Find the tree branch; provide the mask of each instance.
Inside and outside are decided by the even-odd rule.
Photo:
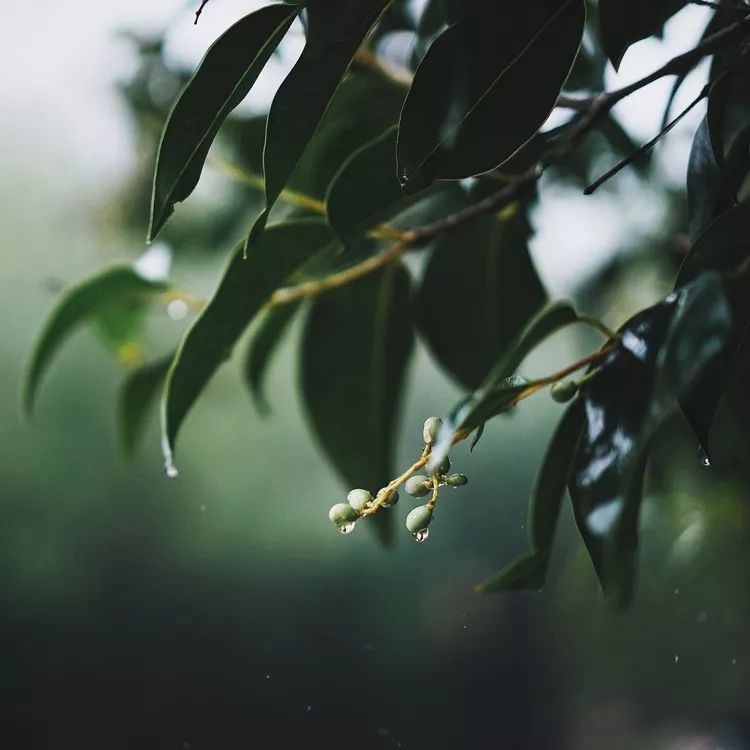
[[[210,0],[202,0],[201,4],[197,11],[196,10],[194,24],[197,25],[205,7]]]

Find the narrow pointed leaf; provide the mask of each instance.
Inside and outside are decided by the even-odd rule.
[[[186,199],[196,187],[211,145],[225,119],[250,91],[261,71],[293,21],[298,10],[294,5],[275,4],[263,8],[243,18],[222,35],[208,51],[176,102],[165,125],[157,158],[153,189],[149,240],[153,240],[174,211],[175,204]]]
[[[269,112],[264,159],[266,209],[256,222],[248,239],[248,245],[263,231],[270,211],[289,179],[316,131],[356,52],[379,17],[391,0],[310,0],[307,7],[307,37],[305,47],[299,59],[276,93]]]
[[[238,339],[272,294],[292,274],[310,258],[335,244],[335,237],[329,228],[320,220],[300,220],[270,227],[260,240],[254,244],[245,259],[242,246],[235,250],[214,297],[184,336],[167,378],[162,403],[162,440],[166,466],[171,466],[175,440],[185,417],[216,370],[230,356]]]
[[[449,27],[432,45],[418,68],[401,117],[398,144],[398,172],[404,193],[416,193],[436,179],[461,179],[491,170],[509,158],[535,134],[547,118],[571,69],[581,41],[585,19],[584,0],[540,0],[531,4],[501,3],[477,5],[482,11],[478,20],[471,18]]]
[[[250,343],[247,353],[244,369],[246,381],[254,400],[257,410],[263,414],[268,413],[270,409],[265,393],[264,385],[269,365],[284,336],[300,307],[300,303],[293,302],[268,309]]]
[[[121,451],[124,457],[129,459],[133,457],[146,429],[150,412],[155,408],[168,371],[171,365],[174,354],[163,359],[143,365],[128,375],[120,389],[117,410],[118,438]]]
[[[601,42],[605,52],[615,68],[618,68],[625,53],[632,44],[653,35],[660,35],[666,21],[686,4],[687,0],[600,0],[599,7]]]
[[[353,242],[382,221],[391,217],[399,209],[407,206],[398,182],[395,161],[397,128],[394,126],[376,139],[354,153],[337,174],[330,187],[326,200],[328,222],[346,244]]]
[[[68,336],[80,325],[96,319],[99,314],[117,304],[137,303],[166,290],[165,283],[148,280],[141,275],[131,266],[116,266],[101,272],[66,291],[46,321],[33,349],[23,381],[22,403],[25,410],[29,415],[33,408],[35,397],[41,380],[57,351]]]
[[[396,418],[414,338],[411,319],[410,284],[407,272],[401,266],[395,266],[324,295],[314,302],[304,333],[301,362],[301,387],[310,424],[327,456],[349,487],[366,487],[374,494],[395,476],[393,461]]]
[[[527,220],[520,207],[497,215],[484,217],[456,231],[443,235],[435,243],[419,294],[419,327],[439,363],[464,387],[474,389],[479,387],[499,357],[513,342],[531,319],[546,303],[546,294],[529,255],[528,241],[532,233]]]
[[[499,573],[477,587],[479,593],[491,593],[510,590],[536,590],[543,587],[563,498],[570,477],[572,465],[579,442],[584,423],[583,403],[577,399],[568,409],[559,424],[548,446],[531,499],[527,524],[531,551],[508,564]]]

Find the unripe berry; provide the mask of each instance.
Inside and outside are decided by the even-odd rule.
[[[553,400],[559,403],[565,403],[573,399],[576,395],[579,389],[579,384],[573,380],[566,380],[554,383],[550,389],[550,394]]]
[[[363,511],[367,505],[373,499],[371,494],[369,491],[362,489],[352,489],[347,496],[347,500],[350,506],[359,512]]]
[[[468,482],[468,478],[465,474],[456,473],[447,476],[445,481],[448,486],[455,487],[465,486]]]
[[[340,529],[356,522],[359,517],[359,515],[353,507],[347,503],[337,503],[330,508],[329,515],[330,521]]]
[[[415,475],[406,480],[405,489],[407,493],[413,497],[423,497],[430,493],[431,489],[428,483],[429,481],[427,477],[423,475]]]
[[[423,431],[423,437],[425,444],[430,445],[434,444],[437,440],[440,429],[442,425],[442,420],[438,417],[430,417],[424,422]]]
[[[432,509],[427,505],[421,505],[411,510],[407,516],[406,521],[406,527],[413,535],[426,530],[431,521],[433,516]]]
[[[437,469],[437,473],[441,476],[447,474],[451,467],[451,462],[448,456],[445,457],[440,464]]]
[[[393,490],[390,494],[386,502],[382,503],[382,507],[387,508],[394,506],[398,503],[399,499],[399,494],[397,490]],[[380,495],[386,488],[381,488],[378,494]]]

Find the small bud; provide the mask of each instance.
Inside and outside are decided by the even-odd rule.
[[[550,393],[553,400],[559,403],[565,403],[573,399],[576,395],[579,389],[579,384],[574,380],[566,380],[554,383],[550,389]]]
[[[383,508],[389,508],[396,505],[399,500],[399,494],[397,490],[393,490],[390,494],[386,502],[385,501],[382,505]],[[384,492],[385,488],[381,488],[378,494],[379,495]]]
[[[407,493],[413,497],[423,497],[430,493],[431,490],[428,478],[423,475],[415,475],[406,480],[405,489]]]
[[[352,489],[347,496],[347,501],[352,508],[358,512],[363,511],[367,505],[373,500],[372,496],[369,491],[362,489]]]
[[[360,515],[357,512],[352,506],[347,503],[339,503],[332,506],[329,512],[329,520],[340,529],[355,523]]]
[[[437,473],[440,477],[446,474],[450,471],[451,466],[451,462],[448,456],[446,456],[439,465],[437,469]]]
[[[468,477],[465,475],[460,473],[456,473],[447,476],[445,481],[448,486],[455,487],[460,487],[466,485],[468,482]]]
[[[433,516],[432,509],[427,505],[422,505],[415,508],[410,511],[406,519],[406,527],[413,535],[426,530],[431,521]]]
[[[436,441],[443,421],[438,417],[430,417],[424,422],[423,431],[423,438],[426,445],[433,445]]]

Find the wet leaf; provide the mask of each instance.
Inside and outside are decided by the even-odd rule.
[[[206,54],[194,75],[183,90],[171,111],[163,132],[156,163],[148,238],[153,240],[174,211],[175,204],[186,199],[198,183],[210,146],[227,116],[248,94],[266,63],[295,18],[298,8],[288,5],[276,4],[262,8],[240,20],[219,38]]]
[[[119,394],[117,409],[118,439],[121,451],[124,457],[129,459],[133,457],[146,429],[149,414],[155,407],[174,355],[171,354],[163,359],[143,365],[130,373],[122,384]]]
[[[244,259],[242,246],[235,250],[213,298],[182,339],[167,379],[162,402],[162,442],[166,465],[171,466],[175,440],[185,417],[208,382],[220,365],[231,356],[234,347],[242,333],[266,303],[273,292],[292,274],[315,255],[336,245],[335,237],[329,228],[320,220],[308,219],[270,226]]]
[[[301,361],[301,386],[306,409],[312,429],[329,459],[349,487],[363,487],[375,493],[396,475],[393,460],[396,418],[407,367],[412,351],[414,338],[411,318],[410,279],[402,266],[394,266],[321,296],[314,302],[304,331]]]
[[[581,40],[585,18],[585,7],[582,0],[541,0],[521,6],[513,3],[477,4],[479,19],[472,18],[449,27],[432,45],[417,70],[402,113],[398,141],[398,171],[404,192],[408,194],[419,191],[436,179],[459,179],[489,171],[509,158],[534,135],[548,117],[572,66]]]
[[[27,414],[31,414],[39,385],[55,354],[68,336],[80,325],[91,321],[114,305],[127,305],[147,300],[154,295],[166,291],[166,284],[149,280],[140,275],[133,267],[124,265],[109,268],[69,289],[58,303],[46,321],[33,349],[23,381],[22,403]]]
[[[544,585],[557,523],[572,465],[584,425],[583,403],[576,400],[567,410],[559,424],[548,446],[531,499],[527,524],[531,552],[517,558],[504,567],[499,573],[476,587],[478,593],[490,593],[512,590],[538,590]]]

